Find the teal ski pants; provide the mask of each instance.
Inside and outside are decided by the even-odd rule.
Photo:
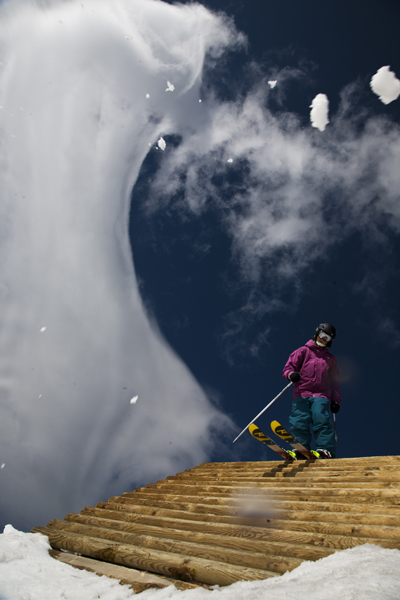
[[[328,450],[332,455],[332,457],[336,457],[336,444],[334,431],[331,422],[329,412],[329,402],[327,398],[319,397],[298,397],[293,400],[292,407],[292,411],[289,420],[291,432],[295,438],[310,450],[311,436],[310,426],[314,434],[316,448]]]

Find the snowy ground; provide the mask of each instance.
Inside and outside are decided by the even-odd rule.
[[[203,589],[179,591],[172,586],[161,590],[148,590],[141,593],[141,600],[212,600],[225,600],[244,600],[256,598],[260,600],[400,600],[400,551],[384,549],[369,543],[356,548],[343,551],[314,562],[305,562],[295,570],[280,577],[256,582],[240,582],[224,588],[215,587],[211,592]],[[52,559],[48,553],[49,545],[46,538],[40,534],[21,533],[8,525],[0,536],[0,600],[125,600],[135,595],[128,586],[122,586],[115,580],[76,569]]]

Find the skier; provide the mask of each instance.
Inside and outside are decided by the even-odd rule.
[[[334,326],[328,323],[321,323],[316,329],[314,336],[303,346],[293,352],[290,356],[283,370],[283,377],[293,382],[293,399],[292,410],[289,420],[293,436],[306,447],[310,450],[311,437],[310,426],[312,426],[317,450],[323,458],[335,458],[336,454],[335,436],[329,415],[329,402],[332,413],[337,413],[340,408],[341,398],[339,380],[339,374],[335,357],[328,350],[337,334]],[[301,453],[296,452],[297,458],[305,458]]]

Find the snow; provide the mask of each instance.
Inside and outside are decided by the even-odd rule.
[[[328,115],[328,110],[329,102],[327,96],[324,94],[318,94],[313,100],[311,106],[310,119],[313,127],[317,127],[320,131],[324,131],[326,126],[329,122]]]
[[[173,84],[168,81],[167,82],[167,87],[165,91],[174,91],[175,88]]]
[[[11,525],[7,525],[0,537],[0,600],[90,600],[94,599],[107,600],[123,600],[133,597],[132,590],[127,586],[121,586],[117,580],[113,580],[104,576],[100,577],[93,573],[79,570],[53,559],[48,553],[50,546],[46,537],[40,534],[23,533],[14,529]]]
[[[390,66],[382,66],[371,79],[370,86],[374,93],[378,95],[380,99],[384,104],[388,104],[398,98],[400,94],[400,80],[396,78],[395,74],[390,70]]]
[[[137,400],[138,400],[138,396],[137,395],[131,398],[133,399],[130,400],[130,404],[136,404]]]
[[[40,331],[40,332],[44,333],[42,332],[46,331],[47,327],[45,326],[41,328]]]
[[[140,595],[141,600],[209,600],[213,596],[213,600],[250,600],[254,598],[261,600],[400,600],[400,551],[387,549],[370,544],[342,551],[314,562],[305,561],[297,568],[281,576],[261,581],[239,582],[223,588],[216,586],[210,591],[201,588],[181,592],[172,586],[159,590],[147,590]],[[50,547],[45,536],[17,531],[8,524],[0,536],[0,600],[93,600],[123,600],[135,596],[129,586],[122,586],[115,580],[77,569],[52,559],[48,553]]]
[[[275,87],[277,83],[277,80],[272,80],[268,81],[268,83],[269,84],[271,89]]]
[[[166,143],[164,139],[161,136],[157,143],[159,148],[164,151],[166,147]]]

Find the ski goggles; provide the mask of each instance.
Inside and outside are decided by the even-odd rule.
[[[318,337],[323,340],[327,342],[331,341],[332,340],[332,336],[328,334],[322,330],[320,330],[318,334]]]

